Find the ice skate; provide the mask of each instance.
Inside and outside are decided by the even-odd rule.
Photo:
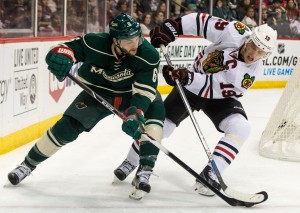
[[[202,172],[201,171],[200,176],[204,178],[210,185],[219,190],[221,189],[221,187],[219,183],[217,182],[217,178],[215,174],[210,166],[206,166]],[[196,192],[202,195],[207,196],[214,196],[215,194],[214,192],[210,190],[207,186],[203,184],[198,180],[196,180],[196,182],[193,187],[194,187],[195,192]]]
[[[13,170],[8,174],[8,178],[9,182],[13,185],[17,185],[18,184],[24,179],[31,174],[31,173],[35,168],[36,167],[32,168],[30,167],[24,162],[23,162],[19,165]]]
[[[144,166],[139,166],[138,170],[132,182],[132,184],[134,187],[133,191],[132,192],[129,196],[131,199],[140,200],[144,196],[144,192],[148,193],[151,191],[151,187],[149,183],[149,180],[152,173],[153,175],[152,168],[152,167],[146,165]]]
[[[131,163],[131,162],[126,159],[125,159],[119,167],[118,167],[114,170],[115,178],[114,177],[113,183],[117,183],[117,182],[125,180],[130,173],[137,167]]]

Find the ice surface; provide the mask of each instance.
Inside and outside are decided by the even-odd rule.
[[[263,190],[268,192],[269,198],[266,202],[250,209],[243,207],[232,207],[216,196],[212,198],[198,195],[193,192],[192,187],[195,178],[178,165],[161,151],[154,171],[159,177],[151,176],[152,191],[140,201],[132,200],[128,198],[131,188],[132,173],[124,182],[113,185],[113,170],[125,159],[132,140],[121,131],[121,120],[115,116],[111,116],[102,121],[89,133],[83,133],[75,142],[64,147],[52,157],[38,166],[31,176],[17,186],[5,185],[7,180],[7,173],[23,160],[25,156],[34,143],[31,143],[0,157],[0,183],[6,186],[0,187],[0,212],[6,213],[25,212],[35,213],[40,212],[71,213],[84,212],[133,213],[169,213],[194,212],[217,213],[253,212],[274,213],[283,213],[300,212],[300,163],[274,160],[258,156],[258,145],[261,134],[283,90],[278,88],[268,90],[249,90],[241,100],[252,126],[251,135],[230,167],[222,174],[226,184],[237,190],[248,193],[255,193]],[[190,119],[188,118],[177,128],[171,137],[163,141],[163,145],[192,168],[200,173],[207,162],[207,158]],[[202,112],[196,112],[195,115],[208,144],[212,151],[215,145],[222,135],[216,131],[213,125]]]

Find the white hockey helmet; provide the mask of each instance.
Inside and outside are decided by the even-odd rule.
[[[268,53],[271,53],[274,48],[275,48],[277,39],[277,32],[278,31],[274,30],[266,24],[265,24],[255,27],[250,36],[249,41],[253,41],[254,44],[262,50]]]

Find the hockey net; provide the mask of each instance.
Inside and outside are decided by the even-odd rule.
[[[291,161],[300,161],[300,63],[298,63],[295,68],[287,84],[279,101],[272,114],[262,135],[259,146],[259,152],[262,156],[271,158],[275,159]]]

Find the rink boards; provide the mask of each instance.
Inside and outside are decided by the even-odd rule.
[[[50,38],[29,38],[7,39],[0,39],[0,62],[1,66],[0,75],[0,154],[6,153],[18,147],[38,138],[52,125],[60,118],[61,114],[81,89],[67,78],[64,82],[59,82],[47,69],[45,61],[45,56],[50,48],[60,42],[70,39],[72,37],[52,37]],[[273,88],[284,87],[289,77],[293,71],[298,60],[300,41],[296,40],[279,40],[276,49],[268,59],[264,60],[264,65],[261,72],[252,88]],[[191,67],[195,58],[203,49],[211,43],[206,40],[198,37],[184,37],[177,40],[167,47],[172,62],[175,67]],[[159,92],[166,94],[172,89],[165,82],[160,71],[159,71]],[[160,68],[167,63],[161,53],[161,61]],[[75,65],[71,72],[76,73],[77,66]]]

